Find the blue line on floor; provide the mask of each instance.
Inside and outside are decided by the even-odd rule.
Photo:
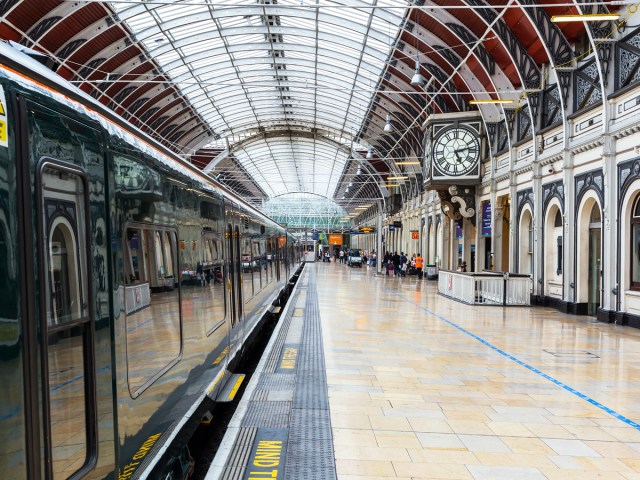
[[[433,316],[464,333],[503,356],[511,360],[534,373],[539,375],[567,391],[586,401],[610,415],[618,419],[636,429],[640,431],[640,424],[620,414],[564,383],[554,378],[508,353],[496,347],[485,340],[451,321],[401,295],[394,290],[384,287],[387,290],[402,299],[414,305]]]

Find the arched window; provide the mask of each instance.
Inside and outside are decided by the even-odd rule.
[[[558,234],[556,239],[557,247],[557,265],[556,274],[560,276],[563,272],[563,252],[562,219],[562,215],[560,210],[558,209],[555,217],[554,224],[555,229],[559,229]]]
[[[631,262],[630,268],[631,276],[631,282],[630,286],[632,290],[640,290],[640,194],[636,200],[633,208],[631,218],[631,256],[630,254]]]

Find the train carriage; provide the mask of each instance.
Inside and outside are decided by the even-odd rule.
[[[184,445],[208,398],[214,398],[230,375],[229,371],[270,306],[277,302],[300,262],[300,248],[284,229],[81,92],[64,82],[31,58],[5,44],[0,44],[0,284],[0,378],[4,387],[0,400],[0,461],[4,478],[146,478],[151,473],[168,478],[184,478],[190,464]]]

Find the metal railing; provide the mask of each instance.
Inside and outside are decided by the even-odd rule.
[[[523,306],[530,305],[530,294],[532,290],[532,281],[529,275],[500,272],[465,273],[443,270],[439,271],[438,292],[443,295],[460,301],[464,303],[478,305],[502,305],[507,306],[518,305]]]

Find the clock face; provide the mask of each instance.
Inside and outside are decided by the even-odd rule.
[[[477,165],[480,154],[480,144],[477,135],[472,131],[467,128],[461,127],[454,127],[443,131],[435,140],[433,146],[432,155],[434,164],[437,169],[445,175],[454,176],[462,176],[467,174]]]

